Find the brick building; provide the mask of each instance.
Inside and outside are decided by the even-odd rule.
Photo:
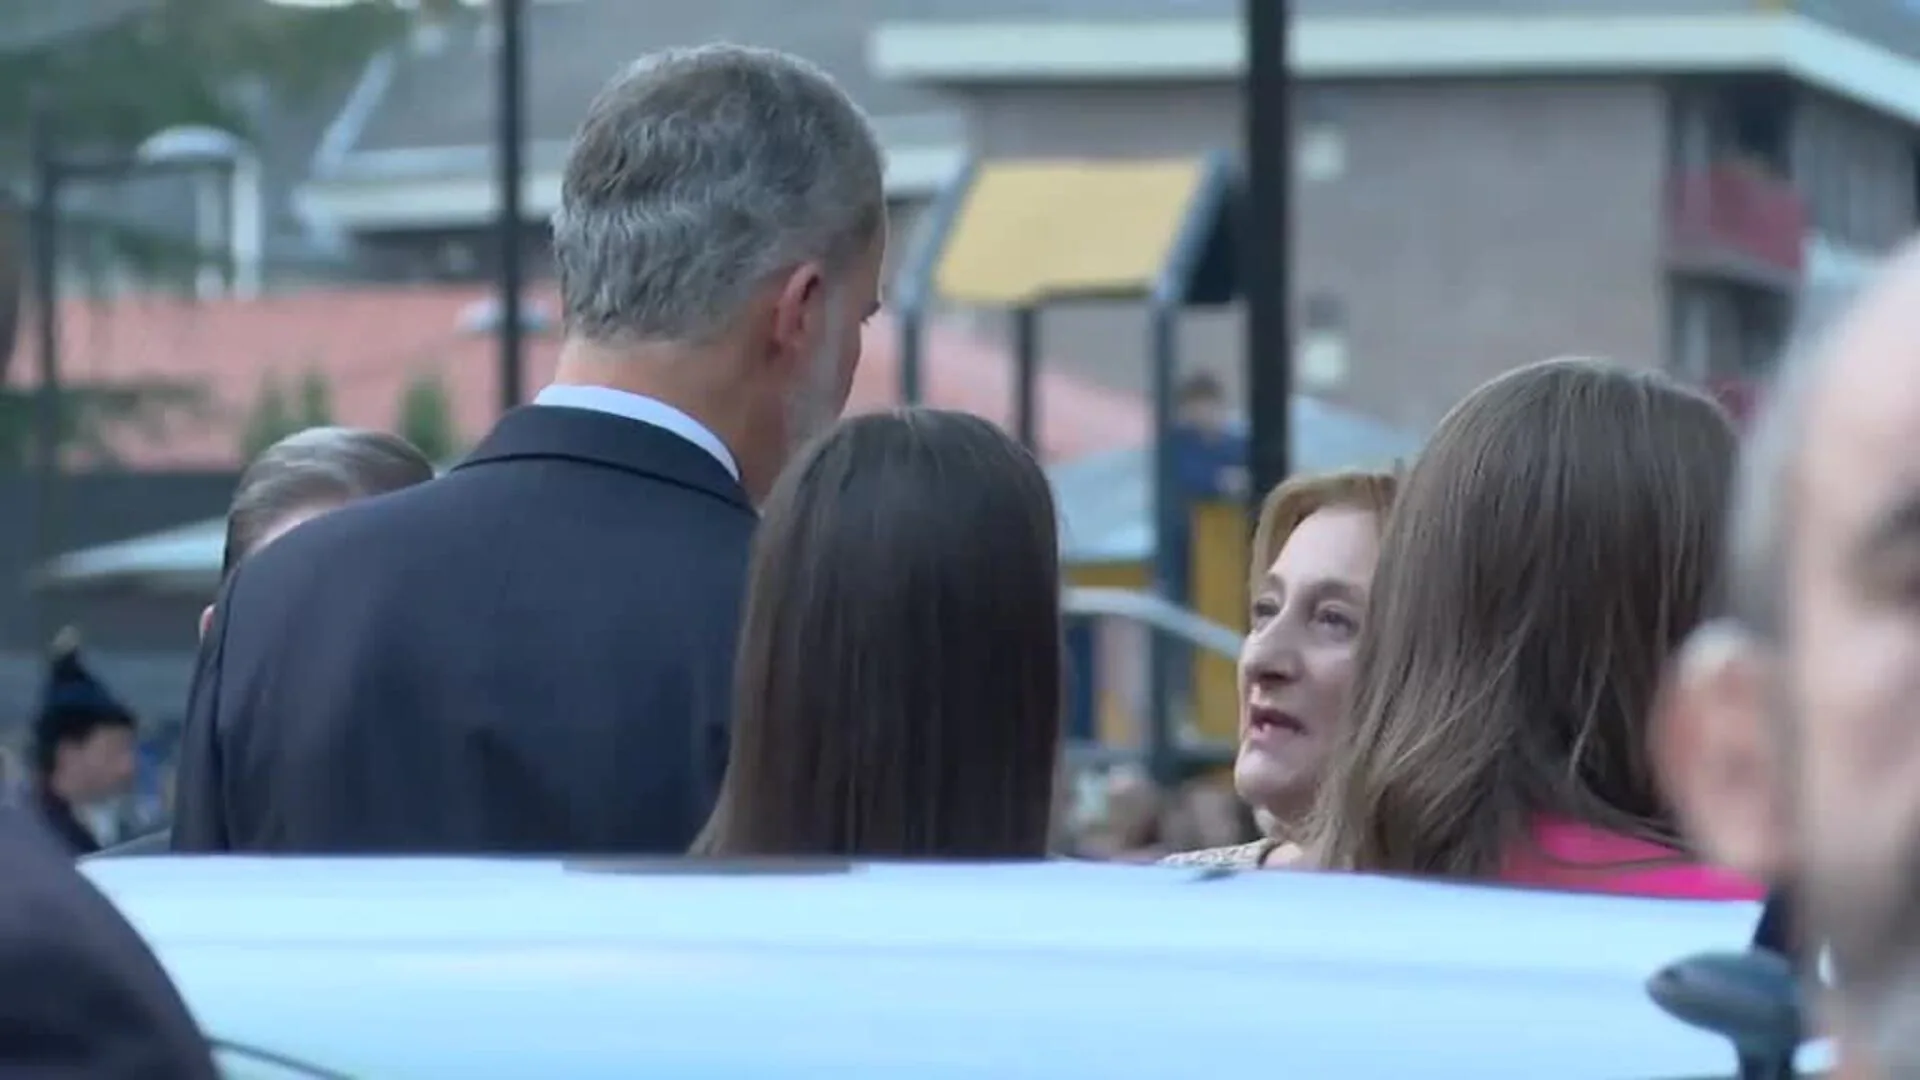
[[[1425,427],[1471,386],[1510,366],[1557,353],[1605,354],[1711,380],[1748,378],[1771,362],[1791,329],[1802,289],[1855,276],[1914,228],[1920,192],[1920,14],[1881,0],[1793,4],[1727,0],[1303,0],[1295,5],[1295,320],[1301,388],[1411,427]],[[878,76],[941,93],[963,108],[971,150],[989,157],[1182,155],[1239,142],[1241,35],[1235,2],[1129,0],[916,3],[922,14],[880,23],[868,56]],[[1138,324],[1121,312],[1064,312],[1051,341],[1110,366],[1138,365]],[[1231,376],[1240,366],[1233,318],[1195,327],[1193,353]]]

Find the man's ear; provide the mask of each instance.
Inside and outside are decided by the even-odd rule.
[[[1762,882],[1779,881],[1792,862],[1792,834],[1786,799],[1792,782],[1775,711],[1783,706],[1774,690],[1778,674],[1774,653],[1742,628],[1718,621],[1692,634],[1670,668],[1651,724],[1651,749],[1663,789],[1694,845],[1711,860]]]
[[[199,620],[199,638],[204,640],[210,629],[214,613],[214,606],[210,604],[204,608]]]
[[[810,360],[815,351],[814,343],[826,316],[824,305],[828,293],[823,266],[810,261],[793,268],[778,284],[772,300],[771,326],[774,355],[787,361],[799,357],[803,363]]]

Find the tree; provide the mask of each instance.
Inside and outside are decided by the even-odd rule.
[[[156,438],[164,437],[168,425],[177,418],[205,416],[207,398],[201,387],[157,381],[65,386],[55,402],[58,442],[63,454],[102,464],[118,460],[116,441],[129,432]],[[0,471],[16,471],[26,468],[35,458],[38,401],[32,388],[0,388]]]
[[[129,157],[145,138],[173,126],[206,125],[250,137],[259,93],[293,104],[348,78],[406,27],[411,9],[443,13],[461,0],[355,0],[320,7],[245,0],[0,0],[0,100],[11,104],[0,110],[0,192],[26,191],[31,101],[45,109],[64,155],[118,160]],[[31,443],[30,428],[11,426],[32,413],[29,392],[5,380],[21,320],[7,316],[19,308],[28,206],[0,198],[0,425],[0,448]],[[68,218],[60,222],[63,251],[111,251],[113,264],[159,280],[187,280],[204,254],[123,221]],[[148,409],[128,406],[122,383],[112,388],[69,386],[62,393],[77,432],[93,424],[122,424],[147,417]],[[167,397],[191,390],[172,385]]]
[[[411,378],[401,394],[395,425],[397,434],[409,441],[431,461],[441,464],[459,453],[461,446],[453,415],[449,392],[442,376],[437,371],[423,371]]]
[[[324,374],[317,368],[311,366],[303,373],[299,386],[299,406],[297,414],[300,429],[332,425],[334,421],[331,386]]]
[[[334,424],[331,387],[323,372],[311,366],[304,370],[291,394],[276,374],[270,372],[263,378],[240,435],[240,450],[244,460],[250,461],[275,443],[288,436],[312,427],[327,426]]]
[[[240,448],[243,460],[250,462],[275,443],[305,427],[296,415],[288,395],[279,378],[272,372],[264,376],[242,432]]]

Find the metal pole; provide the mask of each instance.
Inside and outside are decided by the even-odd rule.
[[[1172,605],[1186,607],[1191,563],[1190,500],[1181,488],[1174,448],[1178,310],[1157,299],[1150,314],[1150,361],[1154,425],[1152,511],[1155,524],[1152,573],[1155,594]],[[1169,791],[1180,783],[1179,736],[1174,697],[1179,681],[1175,669],[1187,652],[1168,634],[1155,627],[1148,639],[1147,695],[1148,699],[1147,760],[1149,775]]]
[[[230,243],[234,262],[233,275],[233,293],[240,299],[251,300],[257,298],[262,288],[264,253],[263,183],[262,164],[257,154],[250,146],[241,151],[229,172]]]
[[[497,125],[499,288],[500,403],[503,412],[518,406],[524,399],[524,323],[522,305],[524,285],[522,207],[524,163],[524,0],[496,0],[499,34],[497,82]]]
[[[899,318],[900,348],[900,392],[903,403],[910,406],[919,405],[922,400],[922,353],[924,345],[923,315],[918,305],[910,303],[902,307]]]
[[[33,182],[32,235],[33,285],[38,361],[38,383],[34,400],[34,434],[32,446],[32,511],[34,520],[31,565],[38,566],[58,554],[59,534],[57,516],[63,393],[59,357],[58,237],[60,170],[52,142],[53,125],[49,108],[44,101],[35,101],[30,119],[29,154]],[[36,642],[45,642],[51,630],[43,601],[30,594],[27,625]]]
[[[1246,299],[1246,379],[1251,427],[1249,473],[1255,500],[1287,477],[1290,471],[1292,350],[1289,320],[1290,282],[1292,140],[1288,62],[1289,0],[1243,0],[1245,63],[1244,89],[1246,182],[1244,196],[1243,288]]]
[[[1015,433],[1020,442],[1030,450],[1038,453],[1037,422],[1037,369],[1039,361],[1039,312],[1034,306],[1024,305],[1012,310],[1012,332],[1015,367]]]

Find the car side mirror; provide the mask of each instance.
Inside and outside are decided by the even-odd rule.
[[[1654,975],[1647,984],[1648,993],[1661,1008],[1682,1022],[1726,1037],[1740,1058],[1742,1080],[1790,1080],[1794,1075],[1794,1058],[1807,1033],[1806,1011],[1800,979],[1790,959],[1768,949],[1758,948],[1742,953],[1706,953],[1675,962]]]

